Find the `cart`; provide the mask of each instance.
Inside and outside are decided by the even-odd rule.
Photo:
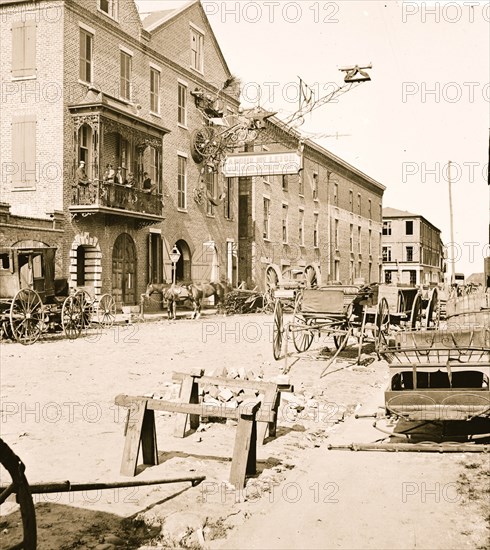
[[[395,335],[380,351],[389,364],[390,382],[385,394],[385,408],[387,416],[396,416],[410,421],[467,420],[480,416],[490,417],[490,329],[486,327],[437,331],[427,330],[402,332]]]
[[[67,281],[63,279],[54,280],[56,248],[44,246],[34,246],[32,247],[0,247],[0,337],[6,336],[24,345],[34,344],[44,332],[62,332],[70,339],[77,339],[84,328],[88,328],[92,321],[95,308],[102,325],[107,326],[114,321],[115,305],[111,296],[105,295],[95,301],[85,289],[69,294]]]

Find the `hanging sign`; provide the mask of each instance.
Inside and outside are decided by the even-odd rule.
[[[225,161],[223,169],[223,173],[225,177],[248,177],[259,176],[288,175],[298,174],[302,167],[302,155],[296,151],[284,151],[272,153],[270,152],[256,153],[241,153],[228,155]]]

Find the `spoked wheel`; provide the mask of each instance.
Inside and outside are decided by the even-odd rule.
[[[415,297],[412,307],[410,319],[410,328],[413,330],[417,329],[421,327],[422,319],[422,298],[420,294]]]
[[[32,344],[38,340],[42,332],[44,324],[44,316],[43,305],[40,297],[34,290],[28,289],[21,289],[13,298],[10,309],[10,323],[12,334],[16,341],[24,345],[28,345]]]
[[[279,276],[276,270],[273,266],[267,266],[265,274],[265,296],[266,294],[265,302],[275,304],[275,291],[279,286]]]
[[[346,313],[346,320],[340,328],[340,332],[333,336],[334,343],[337,350],[347,345],[349,337],[349,333],[352,333],[352,328],[350,331],[351,324],[350,320],[353,314],[354,308],[352,302],[348,307]],[[360,337],[359,342],[363,341]]]
[[[295,301],[295,307],[293,317],[292,334],[294,346],[299,353],[304,352],[309,349],[313,341],[314,335],[312,330],[308,328],[310,324],[308,320],[301,312],[302,300],[303,296],[301,291],[296,294]]]
[[[75,339],[79,337],[83,326],[83,315],[82,306],[80,301],[75,294],[66,298],[62,307],[61,322],[65,335],[70,339]]]
[[[376,353],[380,359],[380,351],[381,347],[388,347],[388,338],[390,323],[390,316],[388,303],[386,298],[382,298],[378,304],[378,308],[376,313],[375,328],[375,337]]]
[[[86,291],[82,290],[78,290],[74,295],[74,299],[78,301],[81,309],[81,318],[82,330],[85,330],[91,327],[90,326],[92,321],[93,306],[93,302],[90,296]]]
[[[275,360],[279,360],[281,358],[284,330],[283,310],[281,300],[276,300],[274,309],[273,326],[273,355]]]
[[[7,542],[9,550],[35,550],[37,545],[37,533],[35,511],[32,497],[28,483],[24,473],[25,467],[19,457],[17,457],[4,441],[0,439],[0,463],[7,471],[11,479],[11,483],[6,486],[2,486],[0,497],[0,504],[1,506],[12,493],[16,493],[16,500],[20,507],[20,512],[22,520],[22,532],[23,538],[21,542],[17,543],[9,541]],[[5,533],[1,536],[5,540]]]
[[[439,297],[437,288],[433,288],[427,308],[425,314],[425,329],[433,329],[437,330],[439,328],[440,316]]]
[[[116,304],[114,298],[108,294],[104,294],[100,299],[98,304],[97,311],[97,316],[98,322],[102,327],[107,328],[111,328],[115,320],[116,314]]]
[[[199,164],[204,160],[213,156],[219,148],[219,143],[212,128],[208,127],[204,127],[193,131],[191,138],[191,154],[194,161]]]
[[[344,346],[347,343],[346,340],[349,336],[348,332],[345,328],[345,333],[333,335],[335,336],[333,338],[335,346],[337,350]]]

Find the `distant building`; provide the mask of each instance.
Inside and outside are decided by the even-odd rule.
[[[383,208],[382,253],[383,258],[382,279],[385,283],[398,283],[417,285],[435,285],[444,281],[445,264],[440,230],[420,215],[392,208]]]

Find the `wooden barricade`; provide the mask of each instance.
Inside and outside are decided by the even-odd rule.
[[[158,457],[154,410],[179,413],[196,417],[203,415],[224,418],[231,418],[238,421],[229,482],[237,488],[244,488],[246,476],[256,474],[256,463],[257,417],[261,405],[259,401],[235,409],[213,406],[211,411],[210,404],[184,403],[179,403],[137,396],[118,395],[115,399],[115,404],[121,406],[130,408],[125,431],[125,442],[120,473],[126,476],[135,476],[140,448],[142,449],[143,461],[145,465],[158,465]],[[272,413],[261,412],[262,422],[272,422],[276,416]]]
[[[181,373],[173,373],[173,381],[182,381],[180,397],[182,403],[198,403],[199,385],[214,385],[229,388],[256,390],[264,395],[257,417],[257,440],[262,445],[266,437],[276,437],[277,419],[280,403],[281,391],[294,392],[292,385],[281,385],[271,382],[204,376],[204,370],[196,370],[189,374]],[[188,414],[178,414],[174,432],[174,436],[184,438],[189,429],[196,429],[199,425],[199,416]],[[203,403],[204,411],[207,403]],[[216,416],[210,414],[207,416]]]

